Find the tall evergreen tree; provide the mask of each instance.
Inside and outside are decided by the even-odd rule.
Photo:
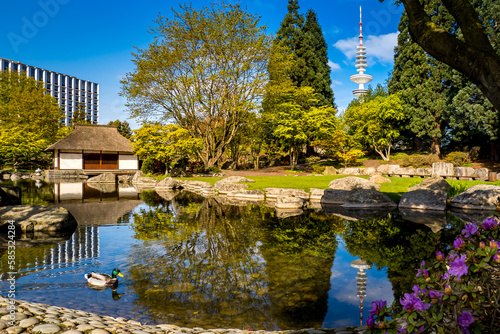
[[[389,92],[393,94],[401,91],[404,111],[406,115],[408,129],[414,136],[416,149],[422,149],[421,141],[430,141],[431,153],[438,155],[441,153],[440,142],[445,132],[446,126],[446,115],[449,114],[451,102],[451,79],[453,75],[452,69],[431,57],[417,44],[411,38],[408,27],[408,18],[405,11],[402,16],[399,26],[398,44],[395,49],[395,62],[393,72],[388,84]],[[438,0],[432,0],[427,3],[429,11],[433,8],[435,12],[434,19],[448,22],[447,28],[451,31],[453,27],[453,21],[447,13],[443,11]]]
[[[303,36],[301,46],[296,52],[299,59],[299,65],[303,64],[302,80],[300,83],[301,86],[309,86],[314,89],[320,105],[334,105],[334,95],[331,86],[330,68],[328,62],[327,45],[323,36],[322,30],[317,20],[316,13],[310,9],[307,13],[305,23],[302,29]]]

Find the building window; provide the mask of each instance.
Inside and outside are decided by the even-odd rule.
[[[29,76],[33,78],[35,77],[35,69],[31,67],[29,69]]]
[[[43,71],[39,70],[36,72],[38,72],[37,79],[38,81],[42,81],[43,79]]]
[[[17,72],[18,72],[18,64],[13,63],[12,66],[12,71]]]
[[[3,63],[3,71],[7,71],[9,67],[9,63],[5,61]]]

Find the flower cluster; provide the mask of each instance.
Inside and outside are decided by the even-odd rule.
[[[500,221],[495,217],[491,217],[484,220],[482,224],[470,223],[466,225],[461,234],[453,243],[453,247],[448,254],[437,252],[435,260],[429,263],[422,262],[417,271],[416,278],[417,283],[413,288],[413,293],[405,293],[403,297],[391,307],[387,307],[386,302],[382,301],[376,301],[372,303],[371,311],[366,323],[368,329],[365,333],[426,333],[430,332],[441,333],[479,333],[494,332],[500,328]]]

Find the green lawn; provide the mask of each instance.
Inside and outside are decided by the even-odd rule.
[[[257,189],[261,190],[272,187],[281,188],[286,188],[301,189],[308,191],[312,188],[327,189],[330,182],[334,179],[345,177],[345,175],[325,176],[263,176],[247,177],[257,182],[253,183],[249,183],[249,189]],[[385,193],[396,202],[398,203],[403,193],[407,192],[407,188],[418,184],[424,179],[418,178],[411,178],[389,177],[392,183],[386,183],[381,185],[381,192]],[[450,193],[451,197],[463,191],[472,186],[479,184],[483,184],[500,185],[500,181],[493,182],[477,181],[451,180],[446,180],[453,187]],[[192,177],[190,178],[179,178],[185,180],[192,180],[209,182],[212,185],[223,177]],[[361,177],[368,178],[366,175]]]

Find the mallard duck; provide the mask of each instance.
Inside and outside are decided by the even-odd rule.
[[[112,272],[111,276],[106,274],[93,272],[87,273],[84,276],[89,284],[97,286],[114,286],[118,284],[118,281],[117,276],[124,277],[121,273],[119,269],[115,268]]]

